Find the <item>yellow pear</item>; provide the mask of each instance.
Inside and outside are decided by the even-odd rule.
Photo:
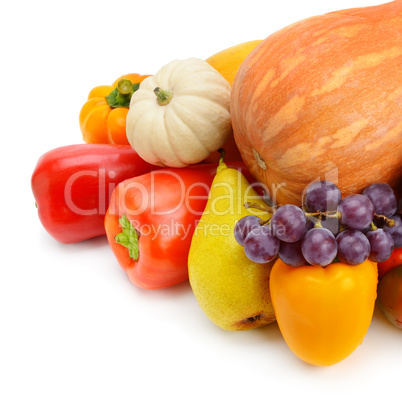
[[[236,222],[243,217],[252,213],[264,220],[268,219],[270,215],[266,212],[255,210],[247,210],[244,205],[247,202],[259,204],[266,207],[266,205],[239,170],[229,168],[221,160],[211,187],[206,207],[193,235],[188,260],[190,285],[201,308],[207,316],[218,326],[226,330],[247,330],[274,322],[275,318],[269,291],[269,280],[272,263],[257,264],[249,260],[245,254],[243,247],[238,244],[234,236],[234,230]]]

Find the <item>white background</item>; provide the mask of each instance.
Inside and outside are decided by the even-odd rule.
[[[131,72],[153,74],[173,59],[192,57],[206,58],[223,49],[249,40],[260,39],[293,22],[314,15],[345,8],[380,4],[371,0],[295,1],[235,1],[204,0],[197,3],[187,1],[65,1],[11,1],[2,6],[0,27],[1,47],[1,198],[0,345],[0,401],[123,401],[234,401],[258,399],[280,401],[307,398],[311,400],[363,400],[368,397],[386,400],[399,395],[402,366],[402,332],[388,323],[377,309],[364,343],[346,360],[327,369],[305,365],[288,350],[276,324],[246,332],[226,332],[213,325],[201,311],[187,282],[166,290],[148,291],[135,288],[118,265],[104,237],[73,245],[61,245],[46,233],[39,221],[30,187],[30,177],[40,155],[55,147],[82,142],[77,116],[91,88],[101,84],[110,84],[120,75]]]

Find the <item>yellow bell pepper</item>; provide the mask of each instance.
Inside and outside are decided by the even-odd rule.
[[[230,84],[232,86],[236,74],[240,66],[244,60],[249,54],[262,40],[254,40],[242,43],[231,47],[221,51],[213,55],[206,59],[207,62],[224,76],[225,78]]]
[[[339,362],[351,354],[362,342],[367,332],[372,319],[376,297],[378,276],[376,263],[367,260],[358,266],[352,266],[342,263],[334,263],[324,267],[311,266],[291,267],[278,258],[272,269],[270,279],[270,290],[273,305],[279,328],[289,348],[302,360],[313,365],[322,366],[328,366]]]
[[[240,66],[244,60],[249,54],[262,40],[253,40],[230,47],[210,56],[206,60],[211,66],[221,73],[224,78],[232,85],[236,74]],[[233,135],[232,134],[223,146],[226,152],[225,161],[242,161],[242,158],[235,142]],[[218,163],[221,155],[218,151],[214,151],[206,160],[205,163]]]
[[[87,143],[91,143],[129,145],[126,135],[126,119],[132,94],[138,89],[140,83],[149,76],[133,73],[122,76],[111,85],[103,85],[93,88],[89,93],[87,101],[80,110],[79,121],[83,139]]]

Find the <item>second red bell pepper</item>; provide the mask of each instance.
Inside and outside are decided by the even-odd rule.
[[[188,279],[188,267],[187,260],[193,233],[206,205],[210,187],[216,172],[218,164],[206,165],[189,166],[181,169],[163,169],[124,181],[118,185],[112,195],[109,207],[105,219],[105,227],[109,243],[120,265],[126,272],[133,283],[141,288],[154,289],[172,286]],[[250,175],[242,162],[234,162],[227,165],[239,169],[251,181],[255,181]]]

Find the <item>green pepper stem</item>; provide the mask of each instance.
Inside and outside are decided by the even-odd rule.
[[[131,98],[133,94],[139,87],[139,83],[134,84],[129,80],[125,78],[122,78],[117,85],[109,95],[105,97],[106,100],[111,108],[115,108],[122,107],[129,108]]]
[[[139,234],[125,214],[118,221],[122,229],[122,231],[115,236],[116,243],[121,245],[127,248],[130,259],[131,257],[135,261],[137,261],[139,257]]]
[[[133,85],[130,80],[124,78],[120,80],[117,85],[117,89],[119,93],[120,96],[128,96],[132,93]]]

